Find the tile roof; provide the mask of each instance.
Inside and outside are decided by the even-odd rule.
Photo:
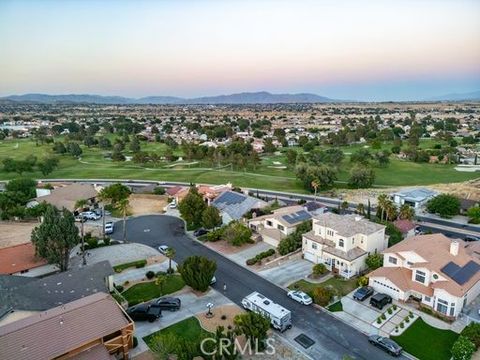
[[[398,219],[400,220],[395,220],[393,223],[403,234],[408,233],[408,232],[416,227],[416,224],[413,222],[409,220],[403,219]]]
[[[47,195],[35,198],[38,203],[45,202],[55,206],[60,209],[65,208],[71,211],[75,210],[75,204],[78,200],[89,199],[96,197],[98,193],[93,185],[89,184],[74,183],[72,184],[54,189],[49,195]]]
[[[35,256],[35,246],[31,243],[26,243],[0,249],[0,274],[11,274],[31,269],[47,264],[47,261]]]
[[[432,234],[428,235],[420,235],[411,237],[404,240],[385,250],[384,253],[391,253],[402,254],[410,251],[415,253],[425,260],[419,263],[414,263],[413,267],[424,267],[448,279],[448,281],[438,281],[431,284],[432,287],[443,289],[453,295],[461,297],[474,285],[480,280],[480,271],[476,272],[466,283],[460,284],[443,272],[441,271],[448,263],[452,262],[461,268],[471,261],[473,261],[480,264],[479,260],[473,256],[470,247],[462,240],[456,240],[459,244],[458,255],[453,255],[450,253],[451,239],[442,234]]]
[[[22,276],[8,275],[0,275],[0,302],[4,307],[19,310],[31,310],[40,311],[49,309],[98,292],[108,292],[105,278],[115,273],[108,261],[103,261],[98,263],[41,278],[27,278]]]
[[[83,298],[11,323],[0,327],[0,358],[11,360],[50,359],[60,356],[85,344],[118,331],[130,324],[130,320],[111,296],[105,293],[98,293]]]
[[[412,270],[406,268],[396,267],[382,267],[375,270],[368,274],[368,277],[384,277],[388,279],[396,285],[400,290],[405,291],[413,290],[414,291],[419,292],[427,296],[432,297],[433,295],[433,288],[426,286],[412,280]]]
[[[379,224],[372,222],[367,219],[357,215],[352,214],[350,215],[340,215],[329,212],[314,216],[314,224],[332,229],[337,232],[340,236],[349,237],[353,236],[357,234],[369,235],[385,229],[384,225]]]

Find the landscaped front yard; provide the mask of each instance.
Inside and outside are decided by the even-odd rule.
[[[304,280],[300,280],[290,285],[288,289],[295,289],[300,290],[312,296],[314,289],[318,287],[326,287],[332,289],[335,295],[340,297],[346,295],[352,291],[357,287],[357,278],[349,279],[344,279],[340,277],[333,277],[321,283],[314,283]]]
[[[179,347],[184,351],[188,348],[187,351],[191,352],[192,357],[201,355],[200,346],[201,341],[205,338],[214,336],[214,334],[208,332],[201,328],[198,318],[192,317],[186,319],[145,337],[143,339],[153,352],[164,354],[172,354],[177,352]]]
[[[450,330],[442,330],[431,326],[427,324],[419,317],[406,331],[399,336],[393,337],[391,338],[404,348],[404,350],[421,360],[448,360],[452,357],[450,351],[454,343],[460,335]]]
[[[155,280],[149,282],[145,282],[134,285],[122,293],[124,297],[128,302],[130,306],[143,302],[165,295],[173,293],[182,289],[185,285],[184,281],[180,275],[171,275],[166,277],[166,282],[162,286],[156,285]]]

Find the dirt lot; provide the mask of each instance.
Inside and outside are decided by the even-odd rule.
[[[480,179],[474,180],[459,183],[443,184],[424,186],[417,186],[419,187],[425,188],[444,193],[450,193],[455,195],[460,198],[476,200],[480,201]],[[378,196],[383,193],[388,194],[404,189],[413,188],[411,187],[397,187],[395,188],[382,188],[351,190],[342,189],[339,193],[342,199],[352,202],[362,203],[366,205],[368,198],[372,205],[376,205]]]
[[[141,194],[132,194],[129,199],[130,203],[130,209],[129,213],[132,215],[137,215],[157,213],[164,213],[164,208],[167,204],[167,196],[163,195]]]
[[[223,326],[226,330],[228,326],[234,327],[233,320],[235,316],[244,312],[239,306],[235,305],[223,305],[225,306],[215,307],[211,310],[215,315],[211,318],[206,318],[204,313],[197,314],[196,316],[200,323],[203,328],[208,331],[214,333],[218,326]],[[222,320],[222,316],[226,316],[225,320]]]
[[[12,222],[0,222],[0,248],[8,247],[19,244],[30,242],[31,233],[34,227],[39,224],[36,222],[20,223]]]

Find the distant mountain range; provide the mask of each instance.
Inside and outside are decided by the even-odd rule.
[[[267,92],[244,92],[235,94],[193,98],[185,98],[166,96],[152,96],[140,98],[131,98],[116,96],[106,96],[83,94],[79,95],[75,94],[61,95],[32,94],[14,95],[0,98],[3,101],[28,102],[51,104],[56,103],[79,103],[102,104],[258,104],[281,103],[320,103],[337,102],[342,100],[336,100],[325,97],[307,93],[293,94],[274,94]]]
[[[474,91],[476,92],[464,93],[453,93],[445,95],[433,97],[428,100],[435,101],[453,101],[474,100],[480,100],[480,91]]]

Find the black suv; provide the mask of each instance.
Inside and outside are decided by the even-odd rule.
[[[209,231],[203,228],[201,228],[197,229],[194,233],[194,236],[198,237],[204,235],[208,233]]]
[[[465,235],[464,241],[468,242],[479,241],[480,241],[480,238],[472,235],[467,235],[466,237]]]
[[[180,309],[181,305],[181,301],[179,298],[171,297],[161,297],[163,298],[159,298],[152,300],[149,304],[151,305],[150,306],[159,308],[162,310],[176,311]]]
[[[369,342],[374,345],[389,353],[391,355],[395,356],[399,356],[402,352],[402,347],[392,340],[388,338],[377,335],[372,335],[370,336],[369,337]]]
[[[374,292],[373,288],[369,286],[364,286],[355,291],[356,292],[353,295],[354,300],[363,301],[373,294]]]
[[[138,304],[140,305],[133,306],[127,309],[127,314],[135,321],[146,321],[153,322],[161,316],[161,309],[157,307],[153,307],[148,304]]]
[[[392,303],[392,298],[388,295],[382,293],[378,293],[371,297],[370,301],[370,305],[371,305],[379,309],[380,310],[382,310],[385,305]]]

